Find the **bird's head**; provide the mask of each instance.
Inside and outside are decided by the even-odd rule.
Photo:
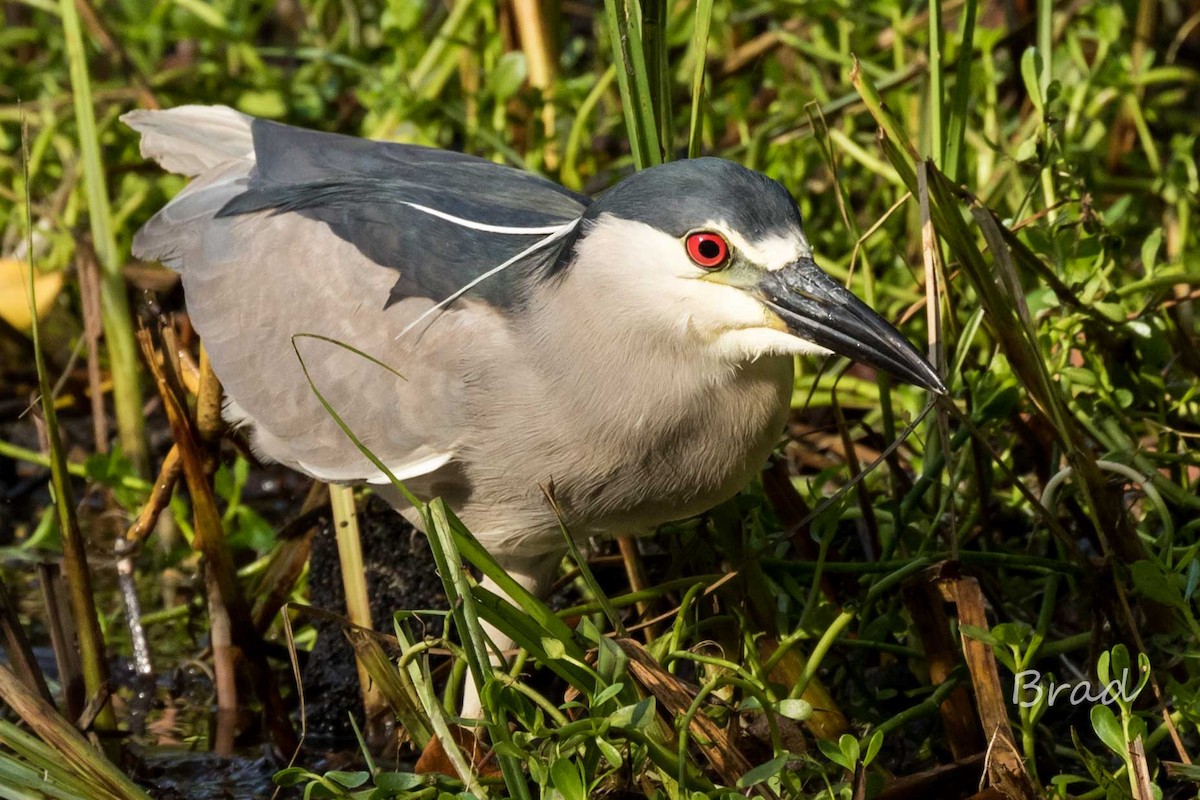
[[[615,318],[627,310],[637,314],[640,328],[648,324],[661,333],[701,340],[720,358],[745,361],[767,355],[836,353],[883,370],[902,380],[942,394],[945,385],[924,358],[902,334],[818,267],[802,229],[800,214],[793,199],[780,183],[732,162],[713,157],[672,162],[637,173],[599,197],[586,211],[571,254],[569,270],[593,289],[593,298],[607,297]]]

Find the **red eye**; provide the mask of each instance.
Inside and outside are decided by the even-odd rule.
[[[719,234],[704,232],[700,232],[687,235],[685,244],[689,257],[699,266],[706,269],[715,269],[724,265],[729,257],[729,249],[725,240]]]

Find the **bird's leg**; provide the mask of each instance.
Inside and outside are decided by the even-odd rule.
[[[549,589],[561,558],[558,554],[544,554],[533,557],[496,556],[498,563],[518,584],[540,600]],[[481,626],[484,634],[494,647],[489,653],[490,662],[494,667],[503,665],[504,661],[501,655],[513,647],[514,640],[488,622],[481,620]],[[461,707],[461,716],[468,720],[482,720],[482,705],[475,676],[470,676],[465,685]],[[503,598],[515,606],[516,602],[491,579],[485,575],[480,583],[481,587]]]

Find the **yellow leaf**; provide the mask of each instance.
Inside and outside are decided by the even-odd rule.
[[[24,262],[10,258],[2,258],[0,262],[0,317],[17,330],[26,331],[30,329],[32,321],[28,303],[27,285],[29,274],[29,266]],[[34,277],[38,319],[43,318],[47,314],[62,288],[64,280],[62,271],[42,272],[34,270]]]

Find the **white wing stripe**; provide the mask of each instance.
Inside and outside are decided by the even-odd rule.
[[[474,221],[452,215],[448,213],[412,202],[402,202],[402,204],[430,215],[453,223],[466,228],[483,232],[511,235],[524,235],[551,234],[561,229],[561,225],[538,227],[517,227],[493,225]]]
[[[577,219],[558,227],[551,229],[552,233],[493,268],[483,273],[444,299],[427,310],[410,323],[397,335],[396,340],[401,338],[429,316],[449,305],[483,281],[507,268],[532,253],[568,235],[581,221]]]

